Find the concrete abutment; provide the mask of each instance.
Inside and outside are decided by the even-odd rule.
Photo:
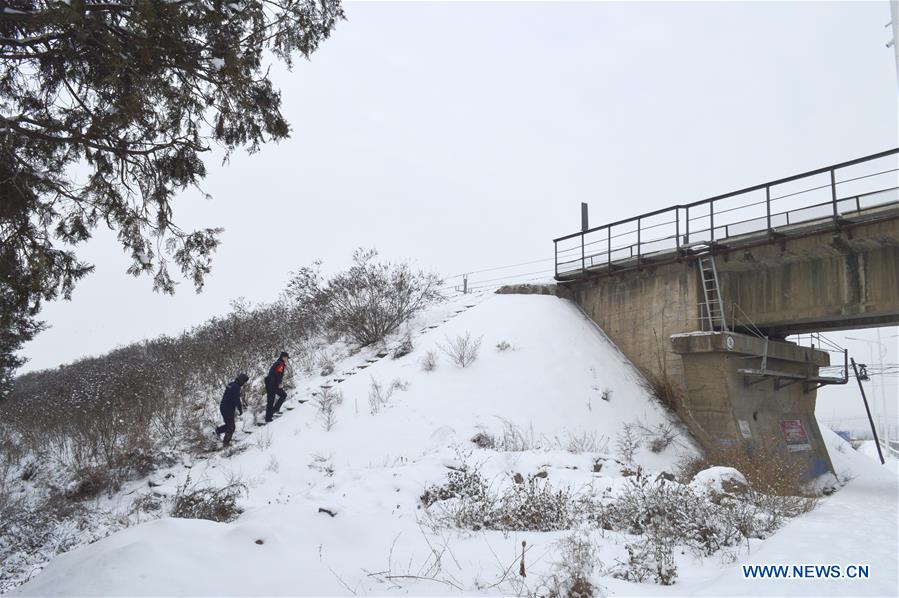
[[[721,294],[730,327],[744,332],[757,329],[772,339],[768,343],[750,334],[692,334],[702,329],[700,319],[702,295],[697,256],[685,253],[664,263],[648,263],[623,271],[592,273],[555,285],[529,285],[504,288],[500,292],[553,294],[574,301],[651,381],[666,383],[679,397],[684,422],[707,449],[734,444],[748,445],[776,438],[788,459],[801,461],[810,475],[833,469],[815,418],[816,385],[797,379],[800,375],[810,380],[818,377],[820,367],[829,365],[828,354],[779,340],[801,332],[853,329],[899,323],[899,217],[889,217],[835,230],[821,230],[793,238],[770,237],[766,242],[740,247],[713,246]],[[767,369],[794,377],[749,377],[738,370],[759,367],[767,350]]]

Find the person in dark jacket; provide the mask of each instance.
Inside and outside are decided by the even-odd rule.
[[[286,399],[287,395],[283,388],[283,378],[286,371],[286,366],[289,359],[289,354],[282,351],[277,361],[273,363],[265,380],[266,393],[267,397],[266,407],[265,422],[271,422],[275,413],[280,411],[280,409]],[[279,397],[276,403],[275,396]]]
[[[243,411],[243,407],[241,399],[241,388],[249,379],[246,374],[242,373],[237,376],[235,380],[228,384],[225,390],[220,405],[220,411],[223,417],[225,423],[216,428],[216,434],[220,435],[224,433],[223,442],[223,446],[228,446],[236,429],[235,422],[235,409],[242,415]]]

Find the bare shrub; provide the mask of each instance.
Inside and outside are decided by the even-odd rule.
[[[496,499],[477,467],[465,467],[459,471],[450,471],[444,484],[427,488],[420,498],[423,505],[427,508],[437,504],[437,511],[431,513],[437,525],[446,525],[466,529],[479,530],[492,520],[492,514]]]
[[[242,482],[234,481],[221,488],[207,487],[198,487],[191,484],[189,476],[184,484],[179,486],[174,497],[170,515],[177,518],[194,519],[203,519],[220,522],[230,522],[237,518],[243,510],[236,503],[240,495],[246,492],[247,488]]]
[[[596,501],[585,500],[578,510],[589,514],[587,519],[603,529],[644,537],[628,548],[629,560],[617,564],[610,574],[634,581],[652,579],[655,583],[670,584],[676,574],[671,557],[676,546],[686,547],[698,558],[734,550],[748,538],[764,538],[781,526],[787,517],[798,515],[813,504],[802,498],[765,495],[744,486],[733,486],[731,490],[678,483],[662,475],[650,477],[638,470],[637,474],[628,478],[623,488],[616,496]]]
[[[500,342],[496,344],[496,350],[499,352],[504,352],[508,351],[512,349],[512,345],[505,341],[500,341]]]
[[[637,583],[653,582],[662,585],[672,585],[677,577],[677,570],[671,545],[663,539],[651,534],[646,540],[638,542],[629,542],[625,546],[628,556],[626,561],[618,561],[609,572],[613,577]]]
[[[0,428],[0,495],[6,491],[8,482],[14,477],[14,472],[18,470],[22,464],[25,457],[25,449],[16,443],[12,438],[3,428]],[[33,462],[28,462],[22,467],[19,475],[20,479],[25,480],[30,479],[34,475],[36,468]]]
[[[343,398],[342,393],[331,388],[322,388],[315,401],[318,416],[325,431],[330,431],[336,424],[336,407],[343,403]]]
[[[566,488],[554,488],[546,479],[535,476],[528,476],[524,483],[511,485],[500,495],[489,520],[484,523],[488,529],[530,531],[553,531],[571,528],[573,520],[571,495]]]
[[[161,511],[162,507],[162,501],[159,497],[152,494],[145,494],[136,499],[132,503],[131,508],[133,512],[156,513]]]
[[[453,338],[447,337],[445,344],[438,344],[438,348],[451,359],[454,364],[461,368],[465,368],[475,361],[478,356],[483,335],[473,339],[469,331],[464,334]]]
[[[173,457],[153,450],[148,447],[135,447],[117,455],[111,464],[111,468],[123,479],[131,479],[145,477],[155,470],[160,466],[171,465],[174,461]]]
[[[651,428],[639,423],[636,428],[643,437],[651,451],[655,453],[660,453],[673,443],[679,435],[673,424],[669,422],[663,422]]]
[[[572,501],[568,489],[555,489],[546,479],[536,476],[531,476],[498,492],[493,492],[477,468],[464,465],[462,469],[449,472],[445,484],[428,487],[420,499],[426,508],[437,505],[433,513],[438,524],[447,525],[475,530],[483,529],[509,531],[551,531],[565,529],[571,526],[573,519]]]
[[[112,493],[116,491],[120,488],[120,482],[109,469],[96,467],[81,468],[75,473],[65,492],[66,497],[73,500],[83,500],[96,497],[101,493],[105,491]]]
[[[688,486],[669,481],[662,477],[650,477],[638,472],[635,476],[629,477],[622,492],[610,503],[601,504],[591,517],[603,529],[656,538],[687,546],[699,556],[707,556],[713,554],[723,547],[732,545],[742,540],[744,536],[725,515],[725,508],[711,502]]]
[[[453,499],[467,499],[479,502],[486,500],[488,492],[488,486],[477,466],[471,466],[464,464],[461,468],[447,473],[447,479],[445,483],[439,486],[433,485],[429,486],[420,497],[422,503],[426,508],[438,501]]]
[[[422,370],[427,372],[431,372],[435,370],[437,366],[438,358],[436,353],[432,351],[428,351],[422,359],[421,364]]]
[[[503,418],[499,418],[503,425],[502,435],[498,438],[494,439],[493,446],[496,450],[507,452],[522,452],[539,449],[541,445],[534,432],[532,424],[525,431],[512,422]]]
[[[385,389],[382,384],[372,377],[369,392],[369,401],[370,411],[373,415],[379,413],[381,409],[387,406],[393,394],[396,390],[405,391],[409,386],[408,382],[398,379],[394,379],[389,386]]]
[[[619,432],[616,438],[616,453],[620,461],[627,465],[633,465],[636,454],[642,444],[635,432],[633,424],[625,424],[621,432]]]
[[[304,316],[321,327],[337,332],[364,346],[379,342],[431,303],[442,300],[438,290],[441,282],[438,276],[413,270],[408,263],[379,262],[377,250],[358,249],[353,253],[352,267],[325,280],[320,273],[320,262],[297,270],[288,286],[287,293]]]
[[[199,409],[191,415],[194,415],[192,419],[186,418],[181,430],[181,445],[185,452],[193,454],[208,453],[216,451],[221,447],[221,443],[215,440],[217,439],[210,434],[210,429],[218,423]]]
[[[208,429],[218,417],[217,406],[224,385],[243,369],[252,377],[262,374],[274,346],[291,350],[307,338],[309,330],[292,304],[282,303],[253,307],[237,301],[228,315],[212,319],[177,337],[162,337],[129,345],[98,357],[86,358],[52,370],[27,373],[16,380],[16,388],[0,405],[0,422],[15,432],[21,444],[40,456],[41,462],[50,460],[74,470],[91,467],[106,467],[125,477],[146,474],[151,462],[135,452],[137,446],[144,455],[160,453],[161,444],[173,451],[204,452],[215,447]]]
[[[574,454],[593,453],[605,453],[608,448],[608,439],[603,436],[597,436],[596,432],[586,431],[578,433],[569,432],[563,440],[556,439],[557,444],[562,448],[567,451]]]
[[[542,579],[540,585],[535,591],[535,595],[551,598],[592,598],[605,595],[601,588],[594,586],[590,579],[598,565],[603,566],[598,556],[599,548],[590,540],[589,531],[580,529],[555,543],[561,558],[553,564],[553,573]]]

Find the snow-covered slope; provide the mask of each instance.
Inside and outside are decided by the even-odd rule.
[[[122,489],[132,499],[142,493],[170,494],[187,479],[219,485],[238,478],[250,489],[242,502],[245,512],[233,524],[167,518],[138,525],[56,558],[46,570],[12,593],[23,595],[333,595],[404,593],[416,595],[501,594],[511,591],[502,578],[517,562],[523,539],[530,547],[526,561],[532,578],[548,571],[558,555],[552,546],[565,532],[484,532],[429,529],[420,497],[428,485],[442,482],[461,461],[476,464],[491,483],[508,483],[513,475],[543,472],[556,487],[612,487],[623,479],[612,457],[621,431],[629,423],[648,429],[677,423],[644,391],[638,374],[607,338],[569,302],[549,296],[482,295],[462,297],[427,312],[413,329],[414,352],[399,359],[378,358],[374,349],[343,360],[329,378],[305,380],[291,399],[313,399],[293,409],[271,425],[237,437],[246,450],[191,462],[155,476],[153,489],[144,482]],[[860,503],[868,489],[860,483],[856,492],[851,485],[825,501],[822,508],[791,523],[784,536],[752,543],[752,559],[783,559],[799,541],[818,559],[839,557],[828,521],[852,527],[855,535],[866,534]],[[739,564],[725,565],[713,558],[700,563],[684,556],[677,585],[667,588],[603,578],[599,580],[614,593],[663,595],[753,593],[755,586],[736,578]],[[696,450],[683,434],[658,454],[641,447],[634,461],[651,471],[674,471],[678,460]],[[483,339],[479,358],[465,369],[453,365],[437,346],[467,332]],[[498,438],[515,427],[535,449],[509,452],[478,448],[470,441],[480,431]],[[312,396],[324,382],[343,394],[331,430],[325,430]],[[879,582],[844,586],[861,594],[876,594],[895,573],[882,559],[851,551],[845,551],[845,560],[877,563]],[[373,383],[395,388],[386,404],[373,414],[369,399]],[[840,454],[833,459],[839,469],[864,469],[868,464],[848,461],[861,456]],[[877,516],[896,525],[881,484]],[[599,556],[608,562],[623,556],[621,546],[603,545]],[[437,369],[424,372],[420,361],[430,350],[440,355]],[[877,551],[893,536],[881,529]],[[866,469],[858,482],[876,478]],[[600,473],[593,465],[607,458]],[[442,574],[431,575],[438,560]],[[827,586],[812,586],[821,595]]]

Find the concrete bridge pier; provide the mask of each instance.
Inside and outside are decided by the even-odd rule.
[[[769,341],[750,335],[728,332],[693,332],[673,335],[670,339],[673,352],[681,356],[684,390],[679,408],[687,424],[705,445],[712,450],[737,445],[762,448],[767,451],[775,447],[800,470],[814,476],[834,471],[815,417],[816,390],[820,382],[829,380],[819,377],[819,368],[829,365],[829,353],[785,342]]]

